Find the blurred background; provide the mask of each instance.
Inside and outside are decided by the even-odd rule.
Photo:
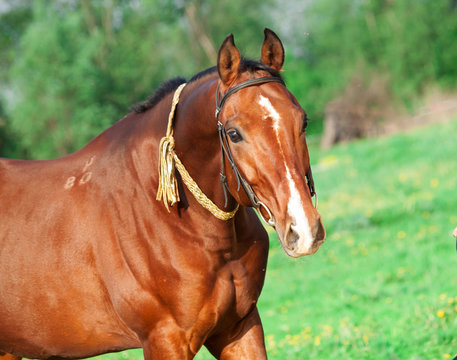
[[[323,147],[329,147],[336,142],[394,132],[429,120],[426,115],[430,110],[457,111],[457,97],[451,95],[457,84],[457,0],[318,0],[252,0],[248,2],[221,0],[0,0],[0,156],[26,158],[44,158],[60,156],[78,149],[101,131],[125,115],[130,105],[143,99],[162,81],[177,75],[188,77],[215,64],[219,45],[228,33],[234,33],[236,42],[244,56],[259,59],[264,27],[272,28],[282,39],[286,49],[285,77],[289,87],[308,112],[313,121],[309,133],[320,136]]]
[[[457,281],[455,241],[451,234],[457,223],[457,0],[99,0],[0,0],[0,156],[27,159],[43,159],[62,156],[83,147],[88,141],[129,112],[129,106],[146,98],[163,80],[180,75],[187,78],[215,64],[218,48],[227,34],[234,33],[237,46],[247,58],[259,59],[264,27],[272,28],[282,40],[287,54],[283,77],[311,118],[307,138],[319,200],[319,207],[327,232],[327,240],[316,255],[294,260],[285,256],[273,231],[269,228],[271,248],[267,276],[259,307],[265,330],[267,350],[271,359],[320,359],[421,360],[453,358],[457,352]],[[142,359],[141,350],[105,355],[106,359]],[[197,359],[212,359],[203,349]]]

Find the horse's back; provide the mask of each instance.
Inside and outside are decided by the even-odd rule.
[[[0,159],[0,242],[5,245],[13,241],[16,249],[22,247],[26,249],[35,244],[39,247],[49,245],[48,241],[58,241],[57,234],[59,230],[61,236],[64,226],[71,227],[74,218],[79,206],[77,197],[69,190],[66,178],[72,180],[71,174],[72,164],[64,165],[65,161],[52,160],[44,161],[28,161]]]

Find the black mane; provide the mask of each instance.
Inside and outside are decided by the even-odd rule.
[[[160,84],[156,91],[149,97],[145,100],[139,103],[132,105],[130,109],[136,113],[142,113],[153,107],[163,98],[168,94],[173,91],[177,89],[180,85],[186,82],[186,79],[182,77],[175,77],[164,82]]]
[[[182,77],[176,77],[161,83],[155,92],[145,100],[139,103],[133,105],[130,109],[136,113],[143,113],[155,106],[158,102],[168,94],[174,91],[182,84],[186,82],[186,79]],[[242,59],[240,66],[240,72],[249,71],[247,72],[254,73],[255,71],[262,70],[266,71],[271,75],[282,79],[280,72],[264,64],[257,61],[246,59]],[[196,81],[206,76],[217,72],[217,67],[211,67],[193,76],[188,82],[189,83]]]

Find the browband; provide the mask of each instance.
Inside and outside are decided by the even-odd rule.
[[[260,85],[266,83],[273,82],[277,82],[285,85],[283,80],[278,77],[261,77],[257,78],[251,79],[236,85],[232,88],[227,91],[219,102],[219,88],[220,84],[219,82],[216,91],[216,118],[218,119],[219,114],[224,104],[228,97],[229,97],[235,93],[240,90],[251,86]]]

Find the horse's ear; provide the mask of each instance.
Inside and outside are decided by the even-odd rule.
[[[264,34],[265,36],[261,51],[261,62],[270,67],[279,71],[282,69],[284,62],[284,49],[281,41],[277,35],[271,30],[265,27]]]
[[[224,84],[228,85],[235,79],[238,74],[238,69],[241,61],[241,57],[239,52],[235,45],[234,40],[233,34],[231,34],[226,37],[219,50],[218,55],[217,67],[220,78]]]

